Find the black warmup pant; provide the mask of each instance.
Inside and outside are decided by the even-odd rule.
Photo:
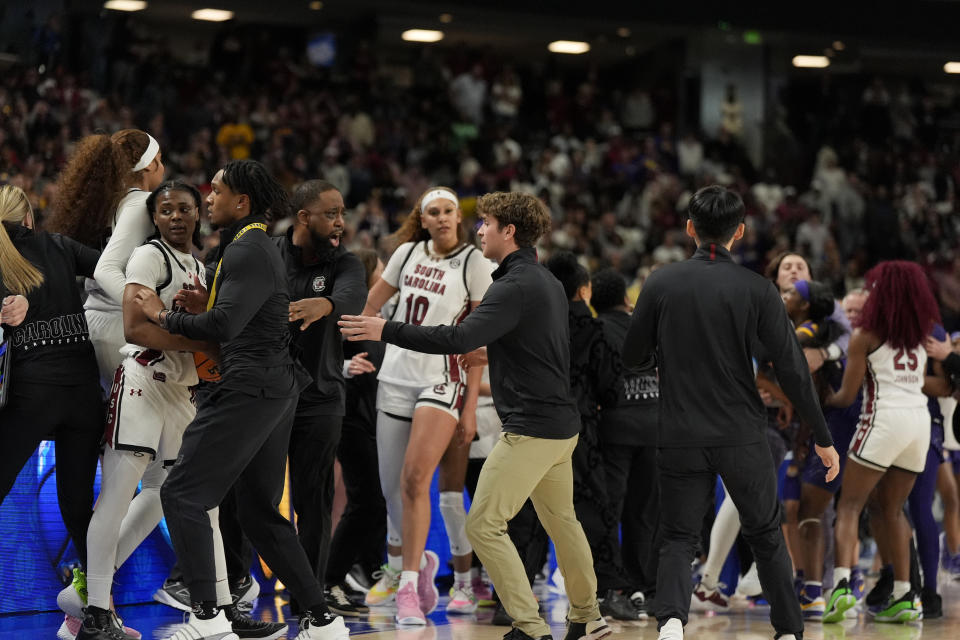
[[[375,430],[375,425],[367,425],[357,419],[346,416],[343,421],[337,456],[341,464],[342,476],[347,498],[347,504],[331,540],[326,572],[326,582],[331,585],[341,583],[354,564],[359,562],[368,575],[382,563],[385,551],[386,527],[386,509],[379,478]]]
[[[593,557],[598,593],[602,595],[609,590],[629,589],[631,585],[622,565],[619,534],[620,512],[612,507],[607,492],[606,465],[601,449],[596,426],[585,421],[572,457],[573,477],[573,496],[575,511],[587,537]]]
[[[298,599],[309,606],[323,605],[323,589],[313,574],[307,557],[299,543],[293,525],[279,513],[278,506],[282,496],[291,430],[297,398],[266,398],[220,387],[200,407],[196,417],[185,432],[179,457],[162,488],[161,496],[172,541],[194,601],[216,601],[212,535],[208,511],[222,503],[231,487],[236,487],[240,524],[266,563]]]
[[[249,575],[253,559],[253,550],[249,540],[243,532],[239,521],[238,506],[238,499],[235,488],[231,488],[221,504],[219,514],[219,527],[224,547],[229,582],[232,588]],[[216,383],[201,382],[195,389],[195,403],[198,409],[207,401],[216,388]],[[178,559],[168,575],[168,580],[184,581],[184,575]]]
[[[224,547],[229,584],[232,588],[249,575],[253,559],[253,549],[240,524],[238,510],[238,499],[235,489],[231,488],[220,506],[219,517],[219,527]],[[185,580],[179,559],[170,571],[168,580]]]
[[[702,519],[711,502],[715,487],[715,478],[718,473],[739,511],[743,535],[752,548],[757,563],[760,582],[771,607],[771,622],[778,635],[793,634],[800,639],[804,628],[801,610],[794,590],[792,567],[781,530],[781,510],[777,495],[776,473],[768,444],[762,441],[750,445],[703,448],[659,448],[658,461],[662,497],[661,526],[663,537],[658,574],[655,615],[661,625],[672,617],[687,623],[692,590],[690,565],[699,546]]]
[[[320,415],[311,411],[310,403],[301,397],[295,414],[289,446],[290,491],[292,503],[297,516],[297,528],[299,541],[306,554],[315,577],[322,583],[325,578],[327,561],[330,550],[333,505],[335,485],[334,465],[341,434],[342,416]]]
[[[101,441],[105,426],[105,412],[98,380],[72,386],[32,383],[19,383],[13,371],[7,406],[0,411],[0,447],[6,460],[0,467],[0,503],[9,494],[20,471],[43,440],[55,438],[55,445],[58,501],[62,519],[73,542],[82,564],[86,566],[87,548],[87,531],[92,514],[94,499],[94,483]]]
[[[611,507],[617,513],[621,513],[621,556],[624,569],[632,583],[631,588],[649,595],[655,592],[659,556],[655,541],[660,515],[660,492],[656,458],[656,448],[652,446],[605,443],[603,447],[608,495]]]

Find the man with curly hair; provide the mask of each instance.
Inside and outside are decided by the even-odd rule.
[[[538,263],[534,244],[549,229],[549,214],[542,202],[530,195],[517,193],[492,193],[479,198],[477,207],[484,221],[478,232],[484,255],[500,264],[480,305],[458,326],[419,326],[368,316],[342,316],[342,333],[350,340],[382,340],[404,348],[429,353],[465,354],[458,359],[463,368],[489,363],[492,394],[504,431],[483,467],[467,522],[467,535],[481,561],[488,570],[507,613],[514,619],[514,627],[506,637],[517,640],[550,638],[550,628],[541,617],[519,556],[507,533],[507,524],[529,497],[554,544],[571,605],[566,640],[598,640],[613,633],[600,616],[596,595],[597,584],[589,545],[574,511],[571,457],[582,425],[570,388],[568,302],[562,284]]]

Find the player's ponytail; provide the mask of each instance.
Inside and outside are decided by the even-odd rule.
[[[60,175],[55,196],[51,206],[52,214],[44,226],[46,230],[63,234],[89,246],[101,248],[111,224],[111,219],[126,188],[142,179],[143,170],[133,171],[150,144],[150,136],[139,129],[124,129],[112,135],[98,134],[87,136],[78,141],[74,151]]]
[[[0,237],[0,273],[5,288],[12,294],[25,295],[43,283],[43,274],[20,253],[13,244],[8,231],[8,226],[20,225],[27,215],[32,215],[32,209],[26,194],[19,187],[7,185],[0,188]]]

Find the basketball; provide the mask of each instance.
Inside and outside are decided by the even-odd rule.
[[[194,352],[194,360],[198,375],[201,380],[209,382],[216,382],[220,380],[220,374],[218,364],[202,352]]]

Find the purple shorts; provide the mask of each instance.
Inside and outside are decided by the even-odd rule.
[[[849,409],[828,411],[825,416],[829,428],[834,441],[834,446],[838,453],[840,464],[840,472],[834,480],[828,483],[825,479],[827,471],[820,459],[816,454],[812,442],[808,456],[801,475],[801,481],[824,489],[834,494],[840,489],[849,447],[857,428],[857,423],[859,416],[859,408],[855,413]]]

